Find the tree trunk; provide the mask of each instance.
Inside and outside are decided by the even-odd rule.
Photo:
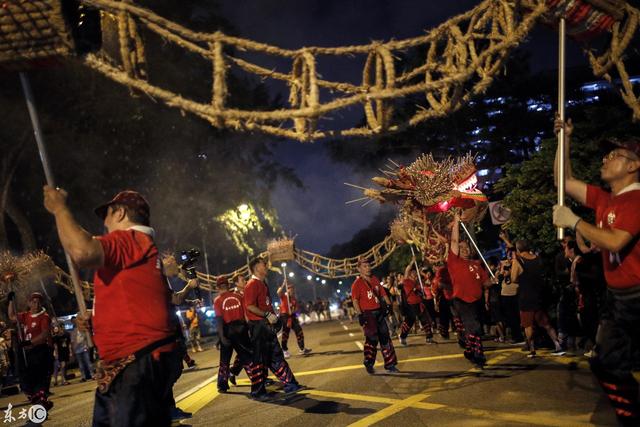
[[[5,207],[6,213],[18,229],[20,236],[23,252],[30,252],[36,250],[36,240],[31,226],[25,214],[14,202],[10,195],[8,195]]]

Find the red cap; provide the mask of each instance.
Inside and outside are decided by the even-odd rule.
[[[30,301],[34,299],[35,298],[39,298],[37,299],[43,300],[44,299],[43,295],[39,292],[34,292],[30,295],[29,300]]]
[[[224,276],[218,276],[216,280],[216,285],[218,286],[225,285],[229,285],[228,279]]]
[[[106,216],[108,207],[115,204],[126,206],[134,210],[148,221],[150,217],[150,208],[148,203],[144,197],[138,192],[130,190],[126,190],[120,192],[114,196],[112,200],[94,209],[94,211],[103,221]]]
[[[617,148],[622,148],[627,150],[631,152],[640,157],[640,138],[632,136],[622,138],[610,137],[605,139],[601,141],[601,145],[609,152]]]

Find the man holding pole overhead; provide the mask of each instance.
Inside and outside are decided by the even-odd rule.
[[[608,153],[602,158],[601,177],[610,187],[610,192],[596,186],[587,184],[573,177],[569,159],[570,139],[573,128],[570,120],[565,123],[557,119],[555,125],[556,132],[564,128],[565,140],[565,188],[570,197],[595,211],[595,226],[576,215],[566,206],[554,206],[553,221],[557,227],[570,228],[601,249],[607,286],[604,312],[596,339],[595,357],[591,359],[591,367],[614,408],[619,422],[623,425],[640,425],[640,405],[638,401],[638,384],[631,373],[640,358],[640,247],[640,216],[638,212],[640,205],[640,139],[633,137],[622,139],[609,139],[602,142]],[[558,185],[560,153],[558,149],[554,165],[555,184]]]
[[[95,268],[93,316],[77,316],[80,329],[91,329],[101,360],[96,375],[98,386],[95,396],[93,426],[169,426],[171,422],[169,399],[172,385],[171,374],[181,362],[177,347],[175,316],[170,308],[171,292],[162,273],[162,263],[153,239],[154,231],[149,225],[150,209],[146,200],[136,191],[121,191],[110,201],[95,210],[107,229],[107,234],[95,238],[77,224],[66,202],[67,192],[48,186],[44,186],[44,203],[47,210],[54,215],[60,240],[65,250],[79,267]],[[145,310],[140,310],[140,301],[145,301]]]
[[[464,328],[464,341],[465,345],[464,356],[478,367],[483,367],[486,362],[481,339],[483,331],[480,316],[482,305],[483,286],[490,286],[492,280],[482,265],[480,261],[472,259],[470,244],[466,241],[460,241],[460,216],[456,213],[452,226],[450,247],[447,259],[447,268],[449,272],[453,289],[453,305],[460,317]]]

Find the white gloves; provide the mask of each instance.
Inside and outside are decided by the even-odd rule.
[[[274,324],[277,322],[278,318],[274,313],[270,312],[266,315],[266,321],[267,319],[268,323],[273,325]]]
[[[573,213],[571,209],[565,206],[554,205],[553,212],[553,222],[555,226],[565,228],[569,228],[575,230],[576,224],[582,219]]]

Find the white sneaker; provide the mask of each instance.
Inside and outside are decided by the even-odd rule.
[[[290,355],[289,351],[285,351],[283,352],[284,354],[284,358],[287,359],[291,357],[291,353]]]
[[[584,352],[584,357],[591,358],[595,357],[595,352],[592,350],[589,351],[585,353]]]
[[[302,355],[306,355],[312,352],[312,350],[307,348],[305,348],[300,350],[299,349],[298,354]]]

